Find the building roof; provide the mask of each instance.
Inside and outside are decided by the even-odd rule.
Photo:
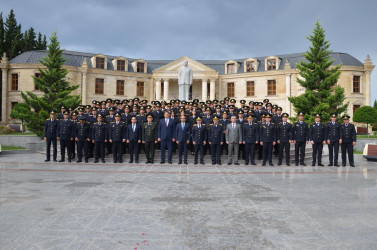
[[[90,58],[98,54],[81,52],[69,51],[65,50],[63,54],[66,60],[67,60],[65,64],[70,66],[81,67],[85,57],[89,68],[93,68]],[[11,64],[34,63],[39,63],[47,54],[47,50],[36,50],[34,51],[27,51],[16,57],[10,61]],[[195,60],[219,72],[220,75],[225,74],[225,63],[230,60],[237,61],[239,64],[238,73],[244,73],[244,62],[247,58],[243,59],[213,60]],[[334,64],[337,65],[341,64],[349,66],[363,66],[363,63],[354,57],[346,53],[338,52],[331,52],[331,59],[335,59]],[[287,59],[288,60],[292,69],[296,68],[296,63],[300,63],[302,61],[306,61],[303,53],[292,53],[294,54],[275,55],[281,59],[279,70],[283,70]],[[147,73],[151,74],[154,70],[167,64],[175,60],[145,60],[147,63]],[[258,72],[265,71],[265,59],[267,56],[262,57],[253,57],[259,61]],[[108,59],[107,62],[107,70],[114,70],[112,60],[119,56],[112,56],[106,55]],[[132,62],[138,59],[128,58],[128,68],[129,72],[133,72]]]

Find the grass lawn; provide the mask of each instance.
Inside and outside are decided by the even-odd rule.
[[[25,150],[27,149],[23,147],[13,146],[3,146],[2,144],[2,150]]]
[[[354,154],[363,154],[363,151],[360,151],[354,150]]]
[[[373,138],[377,138],[377,135],[371,135],[368,137],[368,135],[357,135],[357,138]]]
[[[20,132],[16,132],[10,135],[25,135],[32,136],[36,136],[36,134],[31,132],[26,132],[24,133]]]

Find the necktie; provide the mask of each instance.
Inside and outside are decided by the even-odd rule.
[[[284,127],[286,123],[284,121],[283,123]]]
[[[317,123],[317,126],[319,126],[319,123]]]
[[[185,124],[183,122],[182,124],[182,130],[184,130],[184,128]]]
[[[302,122],[300,122],[300,125],[302,125]]]
[[[135,132],[135,125],[133,125],[133,132]]]
[[[335,125],[334,121],[332,124]]]
[[[119,123],[120,122],[116,122],[117,126]]]
[[[250,126],[252,126],[252,123],[249,123]]]
[[[166,128],[168,125],[168,119],[166,119]]]
[[[98,124],[101,125],[101,123]]]
[[[199,123],[198,127],[200,130],[200,126],[201,126]]]
[[[235,124],[233,124],[233,129],[235,129]]]

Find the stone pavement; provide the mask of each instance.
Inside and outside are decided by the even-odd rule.
[[[5,154],[0,154],[0,249],[183,249],[375,249],[377,244],[377,164],[363,159],[361,155],[356,155],[357,167],[278,167],[210,165],[210,157],[206,156],[207,165],[154,165],[136,164],[91,163],[87,164],[43,162],[45,156],[41,154]]]

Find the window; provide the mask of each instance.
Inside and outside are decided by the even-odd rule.
[[[353,76],[353,93],[360,93],[360,76]]]
[[[235,96],[234,89],[234,82],[231,82],[227,83],[227,93],[228,97],[233,97]]]
[[[96,68],[104,69],[105,67],[104,68],[105,64],[105,58],[101,58],[97,57],[96,60]]]
[[[253,72],[255,71],[255,67],[254,63],[255,65],[254,61],[247,61],[246,64],[246,72]]]
[[[11,90],[18,90],[18,74],[12,74]]]
[[[353,114],[355,114],[356,110],[360,108],[360,105],[353,105]]]
[[[163,97],[164,94],[164,82],[161,82],[161,93]]]
[[[267,70],[276,70],[276,59],[268,59],[267,62]]]
[[[117,60],[117,70],[124,71],[125,69],[125,60]]]
[[[137,82],[137,96],[144,96],[144,82]]]
[[[207,83],[207,99],[211,98],[210,97],[210,83]]]
[[[124,95],[124,80],[117,80],[116,85],[116,95]]]
[[[11,109],[12,111],[17,103],[18,105],[18,102],[11,102]]]
[[[95,94],[104,94],[104,79],[102,79],[96,78],[95,83]]]
[[[35,77],[38,78],[40,78],[41,80],[42,77],[40,73],[35,73]],[[34,85],[34,89],[36,90],[40,90],[35,84]]]
[[[235,64],[234,63],[230,63],[228,64],[227,65],[227,74],[234,74],[235,72]]]
[[[254,81],[247,81],[247,96],[254,96],[255,94],[255,85]]]
[[[271,95],[276,95],[276,80],[268,80],[268,93],[269,97]]]
[[[140,62],[137,62],[137,72],[145,73],[144,72],[144,63]]]

